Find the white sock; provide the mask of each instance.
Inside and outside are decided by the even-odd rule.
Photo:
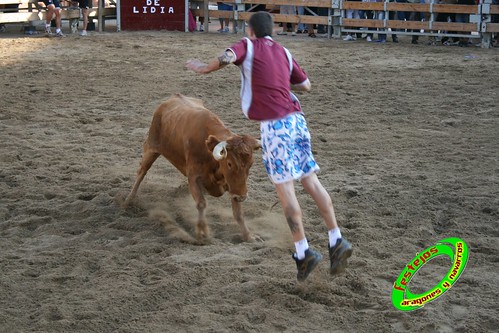
[[[52,24],[48,24],[46,23],[45,25],[46,29],[50,29],[51,25]]]
[[[301,259],[305,258],[305,252],[309,247],[308,242],[306,238],[294,243],[295,244],[297,259],[301,260]]]
[[[338,227],[328,231],[329,239],[329,243],[330,247],[332,247],[336,245],[337,240],[342,238],[341,233],[339,228]]]
[[[58,33],[62,30],[60,28],[56,28],[56,33]]]

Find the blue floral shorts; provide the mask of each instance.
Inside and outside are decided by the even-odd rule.
[[[292,180],[298,180],[320,169],[314,158],[312,153],[310,136],[304,116],[300,113],[293,113],[282,119],[269,121],[262,121],[260,125],[262,148],[262,155],[264,164],[266,171],[273,183],[283,183]]]

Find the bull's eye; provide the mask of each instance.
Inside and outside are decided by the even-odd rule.
[[[228,168],[231,169],[232,167],[232,163],[229,161],[227,164]]]

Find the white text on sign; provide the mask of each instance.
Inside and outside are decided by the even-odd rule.
[[[141,7],[133,6],[133,14],[166,14],[164,13],[173,14],[174,12],[174,8],[172,7],[168,7],[168,12],[164,11],[166,7],[160,5],[160,0],[146,0],[146,5]]]

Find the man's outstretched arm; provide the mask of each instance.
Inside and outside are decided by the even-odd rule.
[[[211,60],[207,63],[204,63],[196,59],[192,59],[187,61],[186,66],[189,69],[197,73],[206,74],[220,69],[236,61],[236,58],[233,52],[227,49],[223,54],[218,57]]]

